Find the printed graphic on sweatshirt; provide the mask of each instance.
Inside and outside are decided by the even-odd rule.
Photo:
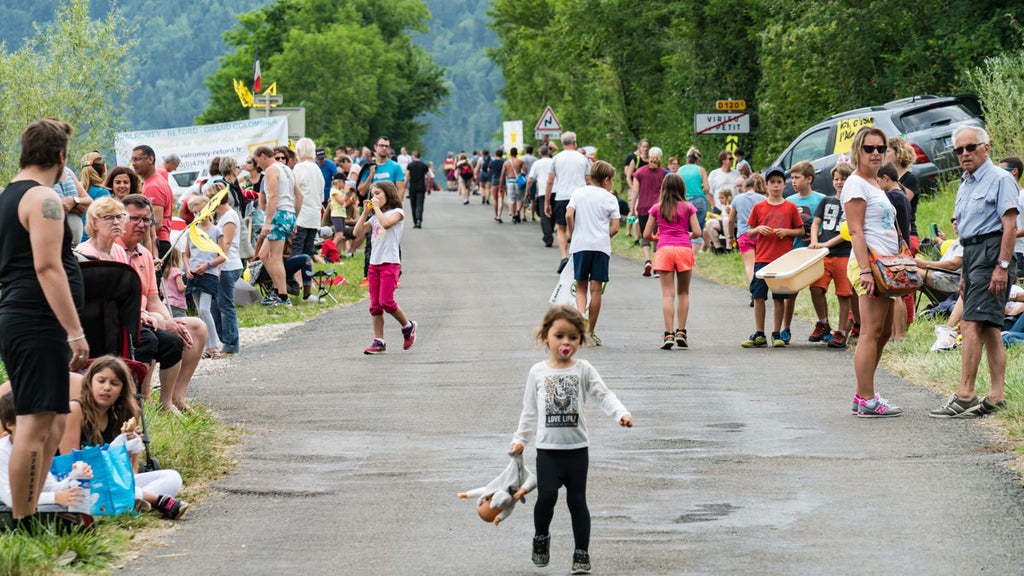
[[[545,377],[545,424],[547,428],[577,427],[579,419],[579,397],[580,383],[578,375],[554,375]]]

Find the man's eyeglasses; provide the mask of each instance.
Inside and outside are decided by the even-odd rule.
[[[962,155],[965,151],[968,153],[973,153],[981,144],[976,143],[972,143],[964,146],[954,148],[953,151],[956,156]]]
[[[144,217],[138,216],[136,217],[132,217],[128,218],[128,219],[132,225],[140,225],[149,226],[155,223],[153,221],[150,217]]]
[[[113,214],[101,216],[100,219],[107,223],[122,222],[127,219],[127,214],[122,213],[120,214]]]
[[[143,161],[146,158],[144,157],[132,157],[129,161],[133,164]]]
[[[887,150],[887,145],[878,145],[874,146],[868,145],[862,145],[862,149],[865,153],[870,154],[874,153],[885,154]]]

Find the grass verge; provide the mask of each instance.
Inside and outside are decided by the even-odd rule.
[[[137,545],[137,536],[147,529],[158,527],[166,522],[153,513],[138,516],[98,517],[95,529],[87,533],[64,535],[47,534],[36,536],[15,532],[0,532],[0,576],[25,576],[73,574],[108,574],[113,564],[128,555]],[[147,428],[152,439],[151,451],[165,469],[176,469],[182,476],[186,487],[179,496],[192,502],[203,497],[208,482],[226,474],[232,466],[229,450],[239,441],[241,429],[220,425],[213,410],[201,405],[193,405],[195,414],[178,416],[156,410],[151,404],[144,407]]]
[[[905,341],[887,344],[881,363],[884,368],[913,384],[926,387],[946,395],[952,394],[958,386],[961,358],[959,351],[933,353],[928,351],[934,340],[935,321],[918,319],[910,326]],[[1014,468],[1024,472],[1024,434],[1024,369],[1024,345],[1008,349],[1005,389],[1008,409],[993,418],[1018,453]],[[715,282],[744,288],[748,286],[742,261],[737,251],[722,256],[705,252],[696,254],[694,271],[697,275]],[[944,185],[936,194],[920,199],[917,215],[919,233],[926,235],[932,222],[950,238],[954,237],[950,220],[955,199],[955,185]],[[616,254],[640,262],[644,261],[641,247],[633,245],[633,240],[622,233],[612,239],[612,248]],[[802,290],[797,299],[796,315],[813,322],[816,318],[808,290]],[[986,393],[990,385],[987,361],[983,358],[978,373],[976,388],[979,395]],[[831,290],[827,295],[830,313],[835,316],[839,304]]]
[[[113,565],[139,546],[137,537],[146,530],[158,527],[165,522],[153,514],[98,519],[95,529],[86,534],[30,536],[22,533],[0,532],[0,576],[35,576],[61,574],[108,574]],[[147,404],[144,408],[147,427],[151,438],[151,452],[165,469],[176,469],[182,476],[185,485],[180,497],[191,502],[199,501],[206,495],[209,482],[228,473],[233,465],[230,449],[239,442],[242,429],[221,425],[214,410],[200,404],[193,404],[194,414],[177,416],[158,410]],[[331,291],[338,303],[328,298],[318,303],[297,302],[293,306],[267,309],[257,304],[238,308],[239,326],[246,327],[302,321],[335,307],[358,301],[365,297],[366,289],[358,287],[362,276],[363,258],[357,257],[335,264],[314,264],[315,271],[335,269],[339,275],[349,279],[349,283],[332,287]],[[8,379],[4,366],[0,362],[0,384]]]
[[[301,302],[299,298],[292,296],[293,306],[287,307],[280,306],[272,308],[266,308],[258,304],[238,307],[238,320],[240,328],[301,321],[318,315],[325,310],[358,301],[365,297],[367,292],[366,288],[359,288],[359,284],[363,277],[363,259],[361,251],[355,258],[343,259],[339,264],[330,264],[314,263],[314,272],[333,269],[341,276],[347,279],[348,283],[331,287],[331,292],[338,302],[337,304],[326,296],[322,302],[312,303]],[[317,293],[314,285],[313,294]]]

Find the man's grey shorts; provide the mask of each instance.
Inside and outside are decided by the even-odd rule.
[[[516,180],[512,179],[506,182],[506,201],[509,203],[520,203],[523,199],[523,191],[519,188]]]
[[[1004,309],[1009,293],[1009,286],[1016,281],[1016,258],[1011,258],[1007,285],[999,296],[994,295],[988,290],[993,271],[998,263],[1001,240],[1001,236],[992,236],[977,244],[964,245],[962,273],[964,278],[964,307],[962,319],[966,321],[983,322],[997,328],[1002,328],[1005,313]]]

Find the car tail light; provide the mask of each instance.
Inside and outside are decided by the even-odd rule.
[[[909,143],[915,153],[916,157],[915,164],[921,164],[930,162],[930,159],[928,157],[918,145],[913,143]]]

